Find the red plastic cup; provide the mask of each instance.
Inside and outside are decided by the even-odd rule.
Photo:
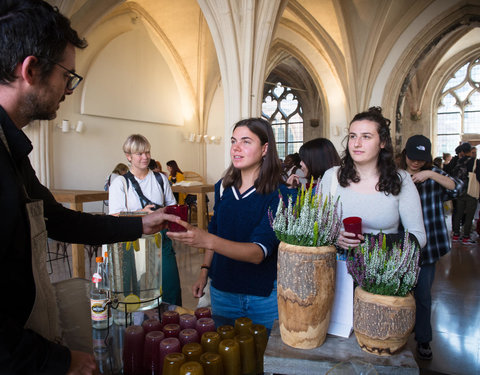
[[[187,221],[188,215],[188,206],[186,205],[174,205],[170,206],[166,206],[164,213],[175,215],[181,218],[181,220],[186,221]],[[180,225],[175,222],[170,222],[169,220],[168,225],[168,230],[171,232],[183,232],[187,230],[184,227]]]
[[[359,217],[348,217],[344,219],[343,220],[344,228],[346,232],[353,233],[358,236],[358,235],[362,235],[362,219]]]

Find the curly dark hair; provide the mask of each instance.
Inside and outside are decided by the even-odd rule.
[[[0,52],[0,84],[7,84],[16,80],[15,71],[18,64],[22,62],[29,56],[34,56],[38,58],[38,64],[43,78],[48,77],[56,62],[61,60],[66,48],[69,43],[78,48],[85,48],[88,44],[85,40],[80,38],[75,30],[71,28],[70,21],[55,8],[42,0],[1,0],[0,5]]]
[[[263,159],[258,176],[254,183],[257,192],[261,194],[268,194],[276,190],[281,183],[283,183],[282,176],[282,169],[279,157],[277,152],[275,139],[272,128],[269,122],[261,118],[249,118],[236,123],[232,132],[238,127],[245,126],[252,132],[258,136],[262,145],[268,144],[267,152]],[[233,186],[240,188],[242,182],[240,169],[235,168],[232,163],[225,173],[223,180],[223,185],[225,188]]]
[[[379,107],[370,107],[367,111],[356,114],[349,125],[357,121],[368,120],[377,124],[377,130],[381,142],[384,146],[380,151],[377,162],[377,168],[380,175],[379,180],[376,186],[377,190],[386,194],[398,195],[401,189],[402,181],[394,161],[394,153],[392,141],[390,133],[390,125],[391,121],[382,115],[382,109]],[[353,160],[349,152],[348,145],[348,134],[347,136],[347,145],[338,172],[338,176],[339,184],[343,187],[347,187],[351,183],[357,183],[361,180]]]

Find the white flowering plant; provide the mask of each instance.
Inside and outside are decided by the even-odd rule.
[[[390,296],[404,296],[411,291],[418,281],[420,249],[416,241],[410,239],[407,231],[400,243],[393,243],[390,249],[387,246],[387,236],[382,233],[375,235],[366,235],[364,243],[361,243],[358,247],[349,250],[349,254],[347,258],[347,269],[350,274],[358,285],[368,292],[375,294]]]
[[[303,185],[298,189],[298,193],[294,204],[292,197],[290,195],[286,205],[281,193],[279,204],[275,216],[271,210],[268,212],[270,223],[279,240],[292,245],[309,246],[313,247],[334,245],[340,233],[342,226],[342,210],[338,197],[335,201],[330,194],[326,195],[322,194],[319,182],[313,190],[313,178],[307,190]]]

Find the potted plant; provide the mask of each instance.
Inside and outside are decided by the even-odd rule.
[[[358,343],[363,350],[378,355],[390,355],[401,349],[405,344],[415,324],[415,301],[411,291],[416,284],[418,278],[420,249],[416,241],[410,239],[407,231],[402,240],[387,247],[387,236],[381,233],[377,235],[366,236],[365,242],[350,250],[347,259],[347,268],[357,285],[355,290],[354,303],[354,330]]]
[[[313,180],[307,190],[303,186],[299,189],[295,203],[290,196],[286,205],[282,196],[275,216],[269,211],[270,222],[280,242],[278,253],[277,280],[277,294],[280,332],[283,342],[293,347],[308,349],[318,347],[324,342],[329,324],[335,289],[336,249],[334,245],[342,227],[341,212],[338,199],[334,200],[331,196],[322,194],[319,188],[312,190]]]

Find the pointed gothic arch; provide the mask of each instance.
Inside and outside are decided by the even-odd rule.
[[[421,133],[432,139],[435,129],[435,121],[436,105],[433,101],[433,95],[432,88],[445,76],[438,74],[439,67],[438,63],[451,47],[472,29],[480,25],[480,6],[464,5],[459,7],[456,11],[443,14],[437,18],[435,23],[431,24],[418,34],[414,42],[410,44],[399,59],[390,76],[386,85],[382,101],[382,106],[391,112],[386,115],[395,118],[392,136],[395,138],[394,144],[396,151],[401,151],[406,139],[411,135]],[[435,140],[433,139],[433,151],[436,152]],[[403,78],[399,76],[399,71]]]
[[[271,87],[279,82],[284,86],[292,89],[293,94],[300,104],[303,121],[303,142],[319,137],[329,137],[329,115],[327,102],[321,82],[307,58],[298,50],[284,41],[276,40],[270,51],[269,60],[267,66],[267,76],[265,80],[262,99],[265,99]]]

